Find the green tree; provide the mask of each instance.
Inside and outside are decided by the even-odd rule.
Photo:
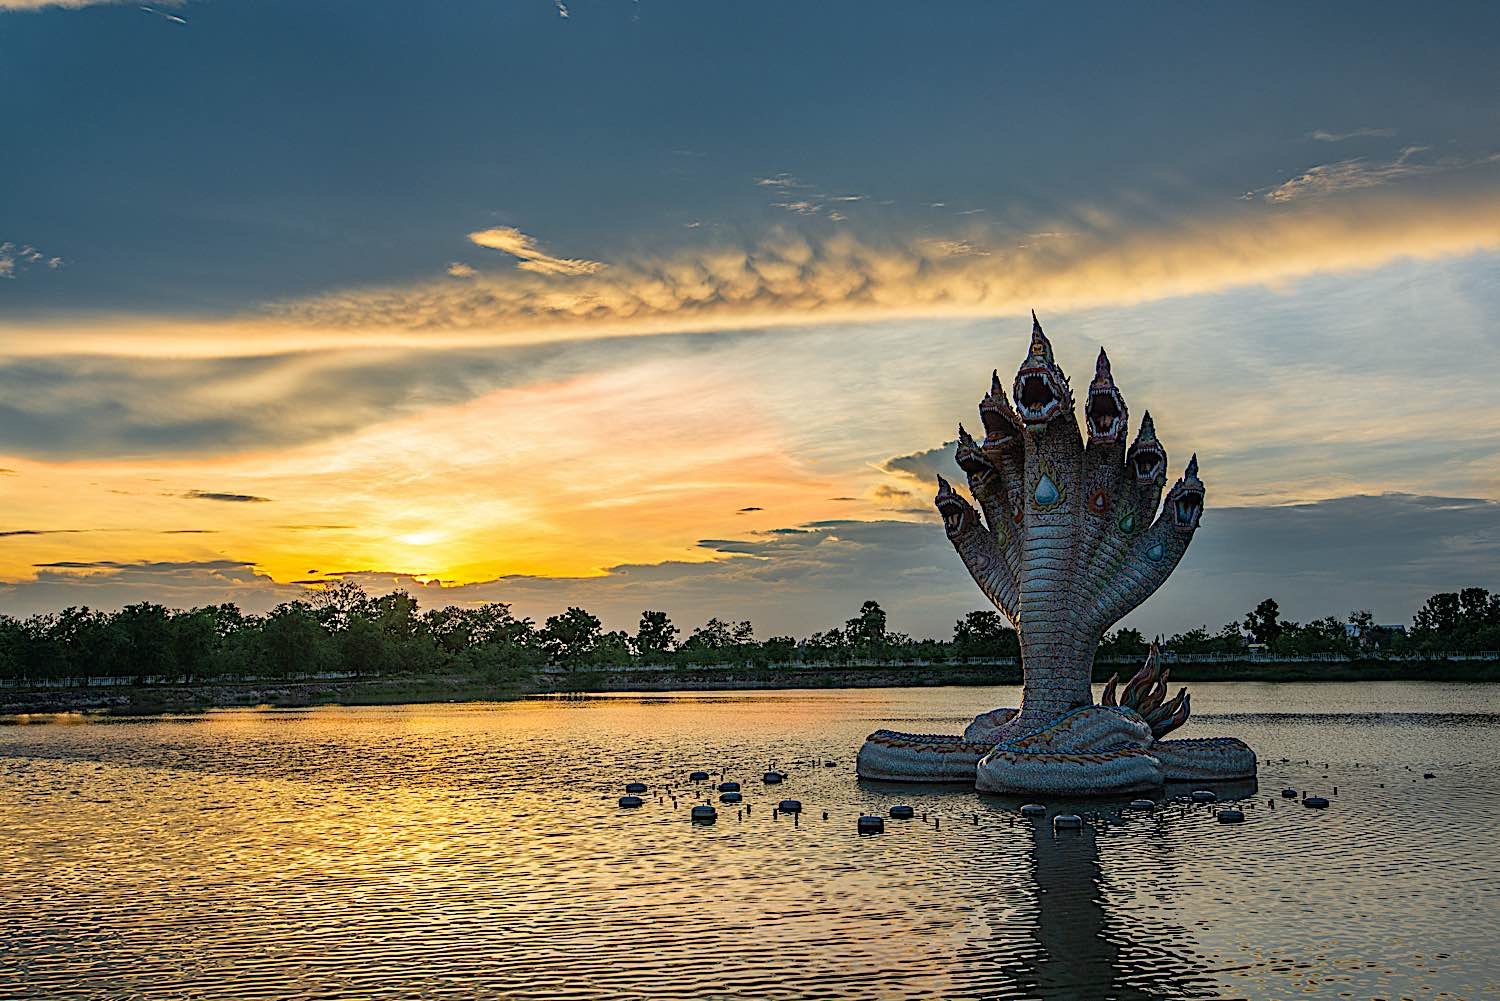
[[[665,612],[647,610],[642,612],[636,634],[631,643],[636,656],[646,659],[658,658],[668,653],[673,649],[679,630],[670,620]]]
[[[358,582],[343,579],[325,585],[310,594],[308,603],[315,612],[318,620],[329,632],[339,632],[346,628],[352,620],[359,617],[370,618],[375,614],[374,604]]]
[[[886,641],[887,617],[885,612],[876,601],[866,600],[862,605],[857,616],[846,621],[845,630],[849,643],[857,648],[867,649],[878,647]]]
[[[297,673],[313,673],[326,670],[333,660],[330,638],[315,610],[306,603],[296,601],[282,603],[271,610],[260,623],[261,647],[263,669],[274,675],[285,675]]]
[[[1245,630],[1249,632],[1255,642],[1269,646],[1274,643],[1283,630],[1278,603],[1273,598],[1266,598],[1259,603],[1256,608],[1247,614],[1244,625]]]
[[[588,664],[599,647],[602,635],[602,624],[598,618],[578,607],[569,607],[564,613],[549,617],[537,636],[552,663],[572,669]]]
[[[170,618],[167,638],[177,672],[191,680],[214,674],[217,652],[222,642],[213,607],[176,612]]]
[[[378,676],[387,673],[393,666],[393,645],[376,620],[360,615],[354,615],[347,620],[343,628],[334,637],[341,669],[360,675]]]
[[[967,613],[955,623],[953,635],[954,655],[963,660],[987,660],[1013,657],[1019,654],[1019,644],[1015,632],[999,613],[991,610],[978,610]]]
[[[801,659],[805,662],[818,663],[830,662],[835,663],[847,663],[852,657],[852,652],[846,640],[845,632],[840,629],[832,629],[821,632],[814,632],[800,644]]]
[[[773,636],[764,641],[761,645],[762,657],[767,664],[785,664],[793,662],[797,656],[797,642],[795,638],[788,636]]]
[[[1111,656],[1143,657],[1149,648],[1145,638],[1138,629],[1126,627],[1116,629],[1101,641],[1100,654]]]

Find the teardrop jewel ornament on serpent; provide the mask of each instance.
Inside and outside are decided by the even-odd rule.
[[[1052,480],[1048,475],[1043,474],[1039,480],[1034,495],[1036,501],[1039,506],[1045,508],[1053,506],[1060,500],[1060,492]]]

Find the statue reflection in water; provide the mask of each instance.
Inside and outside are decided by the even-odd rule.
[[[1035,821],[1015,819],[1015,835],[1031,839],[1024,857],[1030,872],[1005,897],[990,896],[982,908],[991,935],[960,952],[954,981],[955,994],[992,998],[1077,999],[1175,999],[1220,997],[1223,988],[1221,960],[1199,954],[1172,890],[1179,867],[1174,857],[1171,827],[1182,820],[1201,825],[1203,816],[1185,816],[1186,807],[1170,801],[1151,814],[1128,812],[1123,805],[1079,802],[1049,805],[1049,817]],[[1255,782],[1213,785],[1222,801],[1255,796]],[[1086,817],[1083,829],[1054,829],[1051,818],[1058,813],[1078,813]],[[989,798],[992,806],[1014,816],[1020,800]],[[1107,828],[1120,824],[1149,826],[1150,830],[1112,833]],[[997,865],[1013,865],[1014,856],[989,859]],[[993,887],[993,873],[983,874]]]

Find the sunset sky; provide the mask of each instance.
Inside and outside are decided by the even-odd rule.
[[[1203,526],[1177,575],[1127,621],[1151,633],[1226,622],[1270,594],[1297,620],[1369,607],[1380,622],[1404,622],[1433,590],[1500,585],[1500,13],[1494,4],[1051,5],[761,4],[209,0],[150,4],[0,0],[0,613],[149,600],[182,606],[230,600],[256,612],[339,577],[414,591],[426,605],[501,599],[538,618],[578,603],[626,629],[649,607],[690,626],[713,616],[754,619],[760,635],[828,628],[875,597],[901,631],[946,637],[956,616],[985,604],[945,540],[930,499],[958,420],[972,426],[993,367],[1007,380],[1025,355],[1035,307],[1076,387],[1105,345],[1133,418],[1150,409],[1176,475],[1195,450],[1209,491]]]

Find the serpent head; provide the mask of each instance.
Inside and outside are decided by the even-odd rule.
[[[992,375],[991,389],[979,404],[979,412],[986,431],[984,446],[990,448],[1002,446],[1019,434],[1022,428],[1020,419],[1007,398],[996,371]]]
[[[945,531],[950,539],[957,539],[976,527],[978,523],[977,513],[971,505],[958,494],[942,476],[937,476],[939,488],[934,502],[943,520]]]
[[[1156,437],[1150,411],[1143,415],[1142,424],[1135,441],[1128,450],[1126,462],[1137,483],[1144,485],[1165,483],[1167,460],[1166,452]]]
[[[1179,533],[1190,534],[1196,529],[1202,513],[1205,492],[1203,484],[1197,475],[1198,467],[1195,453],[1191,458],[1183,477],[1178,480],[1167,494],[1165,506],[1173,526]]]
[[[1029,353],[1016,375],[1013,390],[1015,405],[1021,419],[1028,427],[1043,426],[1066,413],[1072,413],[1073,402],[1069,385],[1061,369],[1056,365],[1050,344],[1033,312],[1033,328]]]
[[[1122,441],[1126,432],[1128,413],[1125,403],[1113,380],[1109,360],[1102,347],[1096,363],[1096,373],[1089,386],[1085,406],[1086,420],[1090,443],[1114,443]]]

